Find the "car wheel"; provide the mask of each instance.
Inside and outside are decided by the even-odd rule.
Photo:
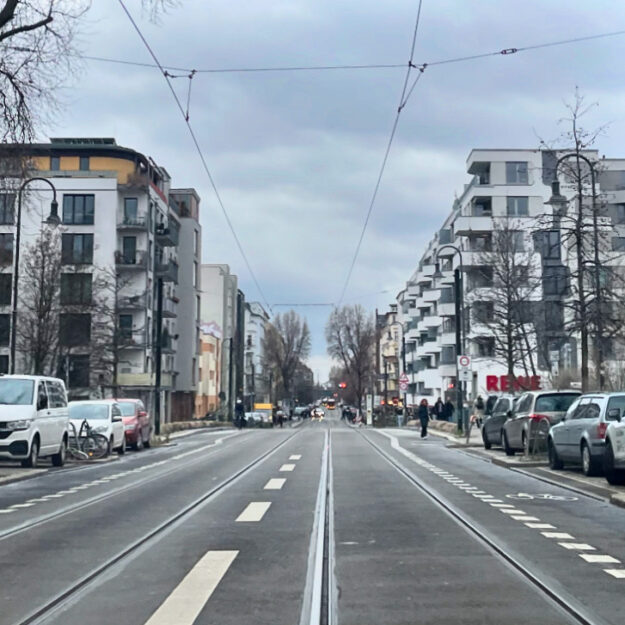
[[[484,447],[487,450],[491,449],[492,445],[490,441],[489,441],[486,433],[484,429],[482,429],[482,436]]]
[[[39,441],[37,437],[35,437],[32,443],[30,453],[28,458],[21,461],[22,467],[31,468],[36,468],[38,463],[39,455]]]
[[[60,467],[64,466],[66,460],[67,446],[67,442],[64,438],[60,446],[59,452],[51,456],[52,465],[56,467]]]
[[[503,444],[504,450],[507,456],[514,456],[515,454],[515,450],[511,448],[509,444],[507,435],[505,431],[504,430],[503,437]]]
[[[138,432],[137,437],[136,443],[134,443],[133,448],[135,451],[139,451],[144,448],[143,447],[143,439],[141,431]]]
[[[584,440],[581,447],[581,456],[582,470],[585,475],[590,477],[595,476],[599,473],[599,468],[596,460],[592,456],[590,452],[588,444]]]
[[[125,435],[123,435],[122,438],[122,443],[120,447],[118,449],[118,454],[120,455],[124,455],[126,452],[126,442]]]
[[[112,435],[111,436],[108,443],[107,448],[105,455],[105,457],[108,457],[112,452],[114,448],[114,439]]]
[[[554,445],[552,440],[550,438],[548,441],[548,451],[549,465],[551,469],[556,470],[561,470],[564,468],[564,464],[560,458]]]
[[[616,469],[614,465],[614,455],[611,442],[607,440],[604,455],[604,474],[609,484],[614,485],[625,485],[625,471]]]

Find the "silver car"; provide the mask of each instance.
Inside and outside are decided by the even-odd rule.
[[[605,450],[606,432],[610,422],[619,420],[625,406],[625,393],[588,393],[578,398],[569,408],[563,421],[551,428],[548,440],[549,461],[552,469],[562,469],[565,464],[581,465],[584,474],[590,476],[601,474]]]
[[[535,441],[535,434],[540,431],[545,423],[549,427],[561,421],[572,403],[581,395],[581,391],[571,390],[564,391],[535,391],[527,392],[520,396],[515,405],[511,415],[504,425],[502,439],[505,455],[512,456],[517,451],[528,451],[534,448]]]

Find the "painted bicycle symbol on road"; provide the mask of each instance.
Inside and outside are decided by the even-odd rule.
[[[556,495],[547,493],[543,493],[533,494],[522,492],[514,494],[507,494],[506,497],[510,499],[517,500],[532,500],[555,501],[574,501],[578,500],[578,497],[566,495]]]

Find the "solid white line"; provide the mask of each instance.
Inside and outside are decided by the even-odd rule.
[[[558,544],[563,547],[569,550],[576,550],[593,551],[596,549],[589,544],[581,543],[569,543],[559,542]]]
[[[574,540],[574,537],[567,533],[559,532],[541,532],[542,535],[548,538],[563,540]]]
[[[286,480],[285,478],[274,478],[270,479],[264,487],[264,490],[281,490]]]
[[[536,529],[557,529],[554,525],[547,523],[532,522],[528,522],[524,524],[529,528]]]
[[[191,570],[149,619],[145,625],[192,625],[238,554],[238,551],[209,551],[202,558]]]
[[[577,554],[583,559],[590,563],[601,563],[616,564],[620,564],[620,560],[608,555],[588,554]]]
[[[289,472],[293,471],[296,465],[294,464],[283,464],[280,469],[281,472]]]
[[[11,506],[10,507],[14,509],[28,508],[33,506],[36,504],[32,503],[23,503],[21,504],[15,504]]]
[[[621,579],[625,579],[625,569],[604,569],[604,572],[616,578]]]
[[[302,455],[300,454],[294,454],[289,457],[289,460],[300,460],[302,457]]]
[[[11,509],[2,509],[1,511],[0,509],[0,514],[9,514],[14,512],[17,510]]]
[[[263,517],[271,505],[271,502],[251,502],[236,519],[236,522],[259,522]]]

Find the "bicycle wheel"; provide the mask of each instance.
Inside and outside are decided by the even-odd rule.
[[[103,457],[107,454],[108,448],[108,439],[103,435],[95,433],[92,433],[83,439],[81,447],[83,452],[85,452],[90,459],[98,459]]]

